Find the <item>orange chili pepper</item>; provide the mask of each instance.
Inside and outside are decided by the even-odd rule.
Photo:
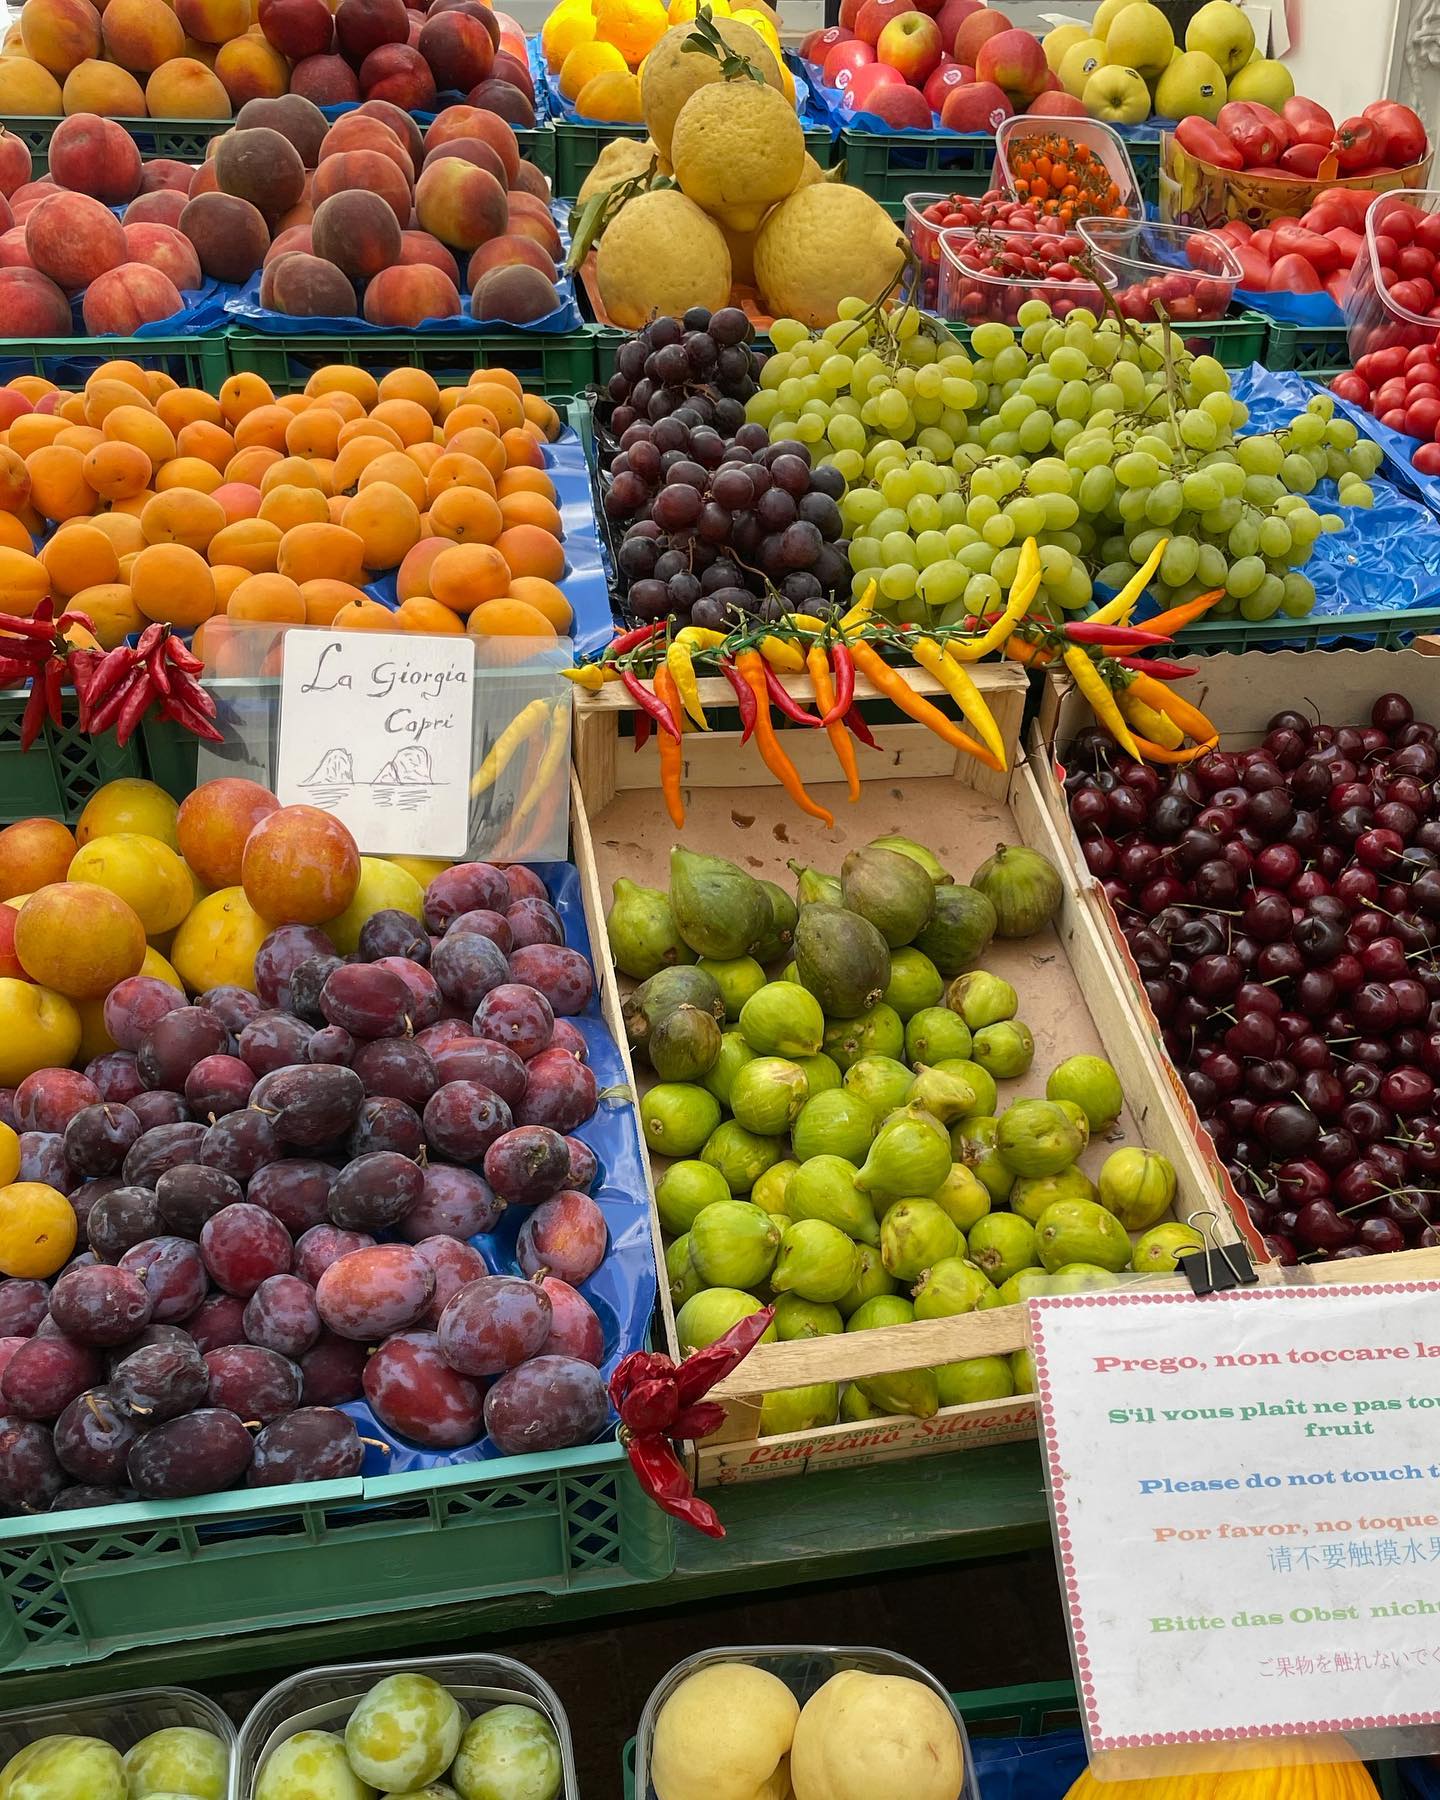
[[[843,722],[839,720],[824,727],[847,783],[849,800],[852,804],[860,799],[861,787],[856,758],[850,735]],[[814,690],[817,709],[822,716],[830,711],[835,702],[835,688],[827,652],[819,642],[812,644],[807,654],[807,664]]]
[[[1218,735],[1212,735],[1208,739],[1179,750],[1171,750],[1154,744],[1142,737],[1135,737],[1134,741],[1144,761],[1168,764],[1185,764],[1218,747]]]
[[[1205,715],[1174,691],[1173,687],[1152,677],[1136,673],[1128,684],[1137,697],[1172,719],[1188,737],[1201,742],[1215,735],[1215,728]]]
[[[763,661],[758,651],[750,648],[735,657],[735,666],[756,699],[756,716],[754,736],[764,761],[797,806],[811,816],[818,818],[831,830],[835,825],[834,815],[809,796],[797,771],[778,741],[770,717],[769,699]]]
[[[663,730],[657,734],[662,790],[669,816],[677,829],[683,828],[686,816],[681,791],[683,752],[681,738]],[[684,718],[676,682],[667,664],[663,662],[657,664],[653,680],[655,694],[665,705],[682,730]]]

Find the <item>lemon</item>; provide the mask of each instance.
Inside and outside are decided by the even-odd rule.
[[[694,305],[716,310],[730,303],[731,259],[717,222],[674,187],[643,194],[628,202],[606,228],[597,252],[597,280],[602,301],[610,322],[628,330],[637,330],[658,313],[679,317]]]
[[[898,226],[875,200],[853,187],[824,181],[800,187],[768,214],[757,237],[754,257],[757,286],[768,313],[796,319],[811,327],[822,327],[837,320],[839,301],[848,295],[870,298],[879,294],[894,277],[903,262],[904,242]]]
[[[686,101],[674,123],[670,156],[680,190],[731,229],[742,232],[757,229],[767,209],[793,191],[803,171],[805,154],[803,130],[793,109],[779,90],[746,79],[703,87]]]
[[[718,84],[723,80],[720,64],[715,58],[684,48],[693,28],[688,22],[672,26],[651,50],[640,75],[644,122],[663,157],[672,162],[671,138],[677,116],[690,97],[703,86]],[[729,49],[750,61],[771,89],[783,90],[779,64],[763,38],[751,27],[731,18],[716,18],[715,28]]]

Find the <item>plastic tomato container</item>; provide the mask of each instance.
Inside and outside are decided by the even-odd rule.
[[[1058,318],[1081,306],[1100,312],[1103,299],[1095,281],[1077,269],[1072,279],[1050,278],[1019,266],[999,269],[972,266],[982,258],[988,265],[995,250],[1008,259],[1028,258],[1037,246],[1055,244],[1055,234],[1048,234],[954,227],[938,233],[939,263],[938,306],[944,319],[969,324],[993,321],[1016,325],[1021,306],[1032,298],[1044,301]],[[1082,246],[1078,234],[1061,234],[1061,239]],[[1113,280],[1102,264],[1102,275]]]
[[[1383,195],[1370,207],[1366,220],[1366,252],[1356,258],[1344,300],[1350,363],[1355,363],[1364,354],[1393,346],[1409,347],[1434,343],[1440,324],[1440,293],[1432,303],[1433,310],[1423,310],[1394,297],[1383,275],[1385,260],[1383,253],[1394,240],[1386,230],[1385,223],[1403,209],[1428,216],[1440,211],[1440,190],[1405,190]]]
[[[1114,273],[1116,303],[1124,316],[1143,323],[1164,318],[1179,326],[1223,318],[1243,270],[1228,242],[1203,229],[1127,219],[1084,219],[1077,222],[1077,232]]]
[[[907,239],[922,265],[921,303],[932,310],[939,304],[940,234],[945,229],[979,229],[978,210],[985,202],[985,197],[943,192],[919,192],[906,195],[904,221]],[[1056,220],[1047,219],[1033,228],[1039,233],[1058,233],[1063,229]],[[1024,233],[1027,228],[1020,224],[999,223],[986,229]],[[937,207],[945,209],[952,215],[949,220],[936,220],[925,215]],[[1006,195],[1002,203],[1006,212],[1019,203]],[[954,217],[968,208],[971,212],[971,218]]]
[[[665,1702],[687,1677],[715,1666],[734,1663],[757,1666],[786,1683],[802,1707],[834,1674],[854,1670],[880,1675],[909,1677],[927,1687],[943,1701],[959,1732],[964,1766],[963,1785],[953,1800],[979,1800],[979,1791],[965,1725],[949,1694],[928,1670],[906,1658],[882,1649],[815,1646],[754,1646],[713,1649],[695,1654],[672,1668],[653,1690],[642,1713],[635,1742],[635,1800],[657,1800],[650,1778],[651,1751],[657,1718]]]
[[[1017,182],[1025,179],[1016,167],[1041,149],[1041,141],[1062,139],[1100,161],[1116,191],[1109,217],[1144,218],[1144,204],[1141,186],[1123,139],[1105,123],[1088,119],[1022,114],[1004,120],[996,132],[996,180],[1009,194],[1021,196]]]

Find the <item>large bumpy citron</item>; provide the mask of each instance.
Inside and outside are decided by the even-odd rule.
[[[657,151],[648,140],[640,141],[629,138],[615,138],[605,146],[581,185],[577,203],[582,205],[593,194],[646,171]]]
[[[665,158],[671,159],[671,138],[678,115],[689,98],[702,87],[723,81],[721,64],[711,55],[685,48],[695,29],[691,23],[672,25],[649,53],[641,73],[643,118],[651,136]],[[716,18],[713,25],[729,49],[751,62],[769,87],[784,91],[778,62],[762,37],[751,27],[730,18]]]
[[[769,313],[794,318],[812,327],[822,327],[837,320],[839,301],[848,295],[869,298],[878,295],[899,271],[904,255],[904,238],[893,220],[873,198],[850,186],[821,182],[802,186],[770,211],[756,238],[754,253],[755,282]]]
[[[626,204],[604,232],[597,255],[597,282],[609,322],[628,330],[640,329],[656,313],[680,316],[694,305],[716,310],[728,304],[732,279],[729,253],[721,229],[709,215],[675,188],[642,194]]]
[[[757,228],[768,209],[793,191],[803,174],[805,154],[803,131],[793,107],[778,90],[744,79],[702,87],[684,104],[675,122],[671,142],[671,159],[681,191],[732,230],[743,232]]]

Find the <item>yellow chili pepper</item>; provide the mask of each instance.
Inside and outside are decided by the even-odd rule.
[[[1081,645],[1070,645],[1064,652],[1064,661],[1082,695],[1090,705],[1097,720],[1116,740],[1127,753],[1140,760],[1140,753],[1133,736],[1116,703],[1114,696],[1092,660]]]
[[[825,621],[807,613],[795,612],[788,615],[788,622],[792,627],[803,631],[824,634],[829,628]]]
[[[874,601],[877,589],[876,584],[872,579],[860,598],[842,617],[837,628],[840,636],[847,636],[867,621],[873,612]]]
[[[606,682],[619,679],[619,670],[612,666],[591,662],[562,671],[566,678],[589,692],[598,692]]]
[[[1216,736],[1215,728],[1206,716],[1188,702],[1169,685],[1142,673],[1134,672],[1128,685],[1136,696],[1172,720],[1186,736],[1198,741],[1203,741]]]
[[[1122,715],[1131,726],[1138,740],[1143,737],[1167,748],[1178,749],[1184,742],[1184,735],[1174,721],[1150,706],[1126,686],[1115,691],[1115,698]]]
[[[571,702],[567,695],[554,702],[550,713],[549,736],[534,776],[516,808],[511,821],[511,831],[534,810],[546,793],[568,748]]]
[[[886,664],[868,642],[859,639],[850,646],[856,668],[911,718],[925,725],[951,747],[974,756],[988,766],[1003,768],[988,748],[975,740],[957,726],[927,699],[915,693],[901,672]]]
[[[933,638],[923,637],[913,640],[917,663],[936,677],[970,723],[974,725],[981,739],[1001,769],[1007,768],[1004,742],[995,720],[968,670],[951,660]]]
[[[699,695],[696,675],[689,648],[676,639],[669,647],[666,654],[666,665],[673,680],[675,690],[687,714],[703,730],[710,730]]]
[[[805,666],[803,653],[799,645],[771,635],[761,640],[758,648],[772,668],[781,673],[798,673],[803,671]]]
[[[691,625],[683,628],[676,634],[674,642],[685,646],[692,651],[697,650],[707,650],[717,648],[727,640],[725,634],[718,631]]]
[[[546,726],[551,709],[545,699],[537,698],[527,704],[498,737],[471,780],[470,791],[472,799],[494,784],[521,746]]]
[[[1085,619],[1087,625],[1124,623],[1137,604],[1146,587],[1158,568],[1170,540],[1165,538],[1159,541],[1143,565],[1113,599]]]
[[[952,640],[947,644],[946,655],[957,664],[975,662],[1005,645],[1028,610],[1041,584],[1041,568],[1038,547],[1034,538],[1028,538],[1023,547],[1004,611],[999,619],[981,636],[966,640]]]

